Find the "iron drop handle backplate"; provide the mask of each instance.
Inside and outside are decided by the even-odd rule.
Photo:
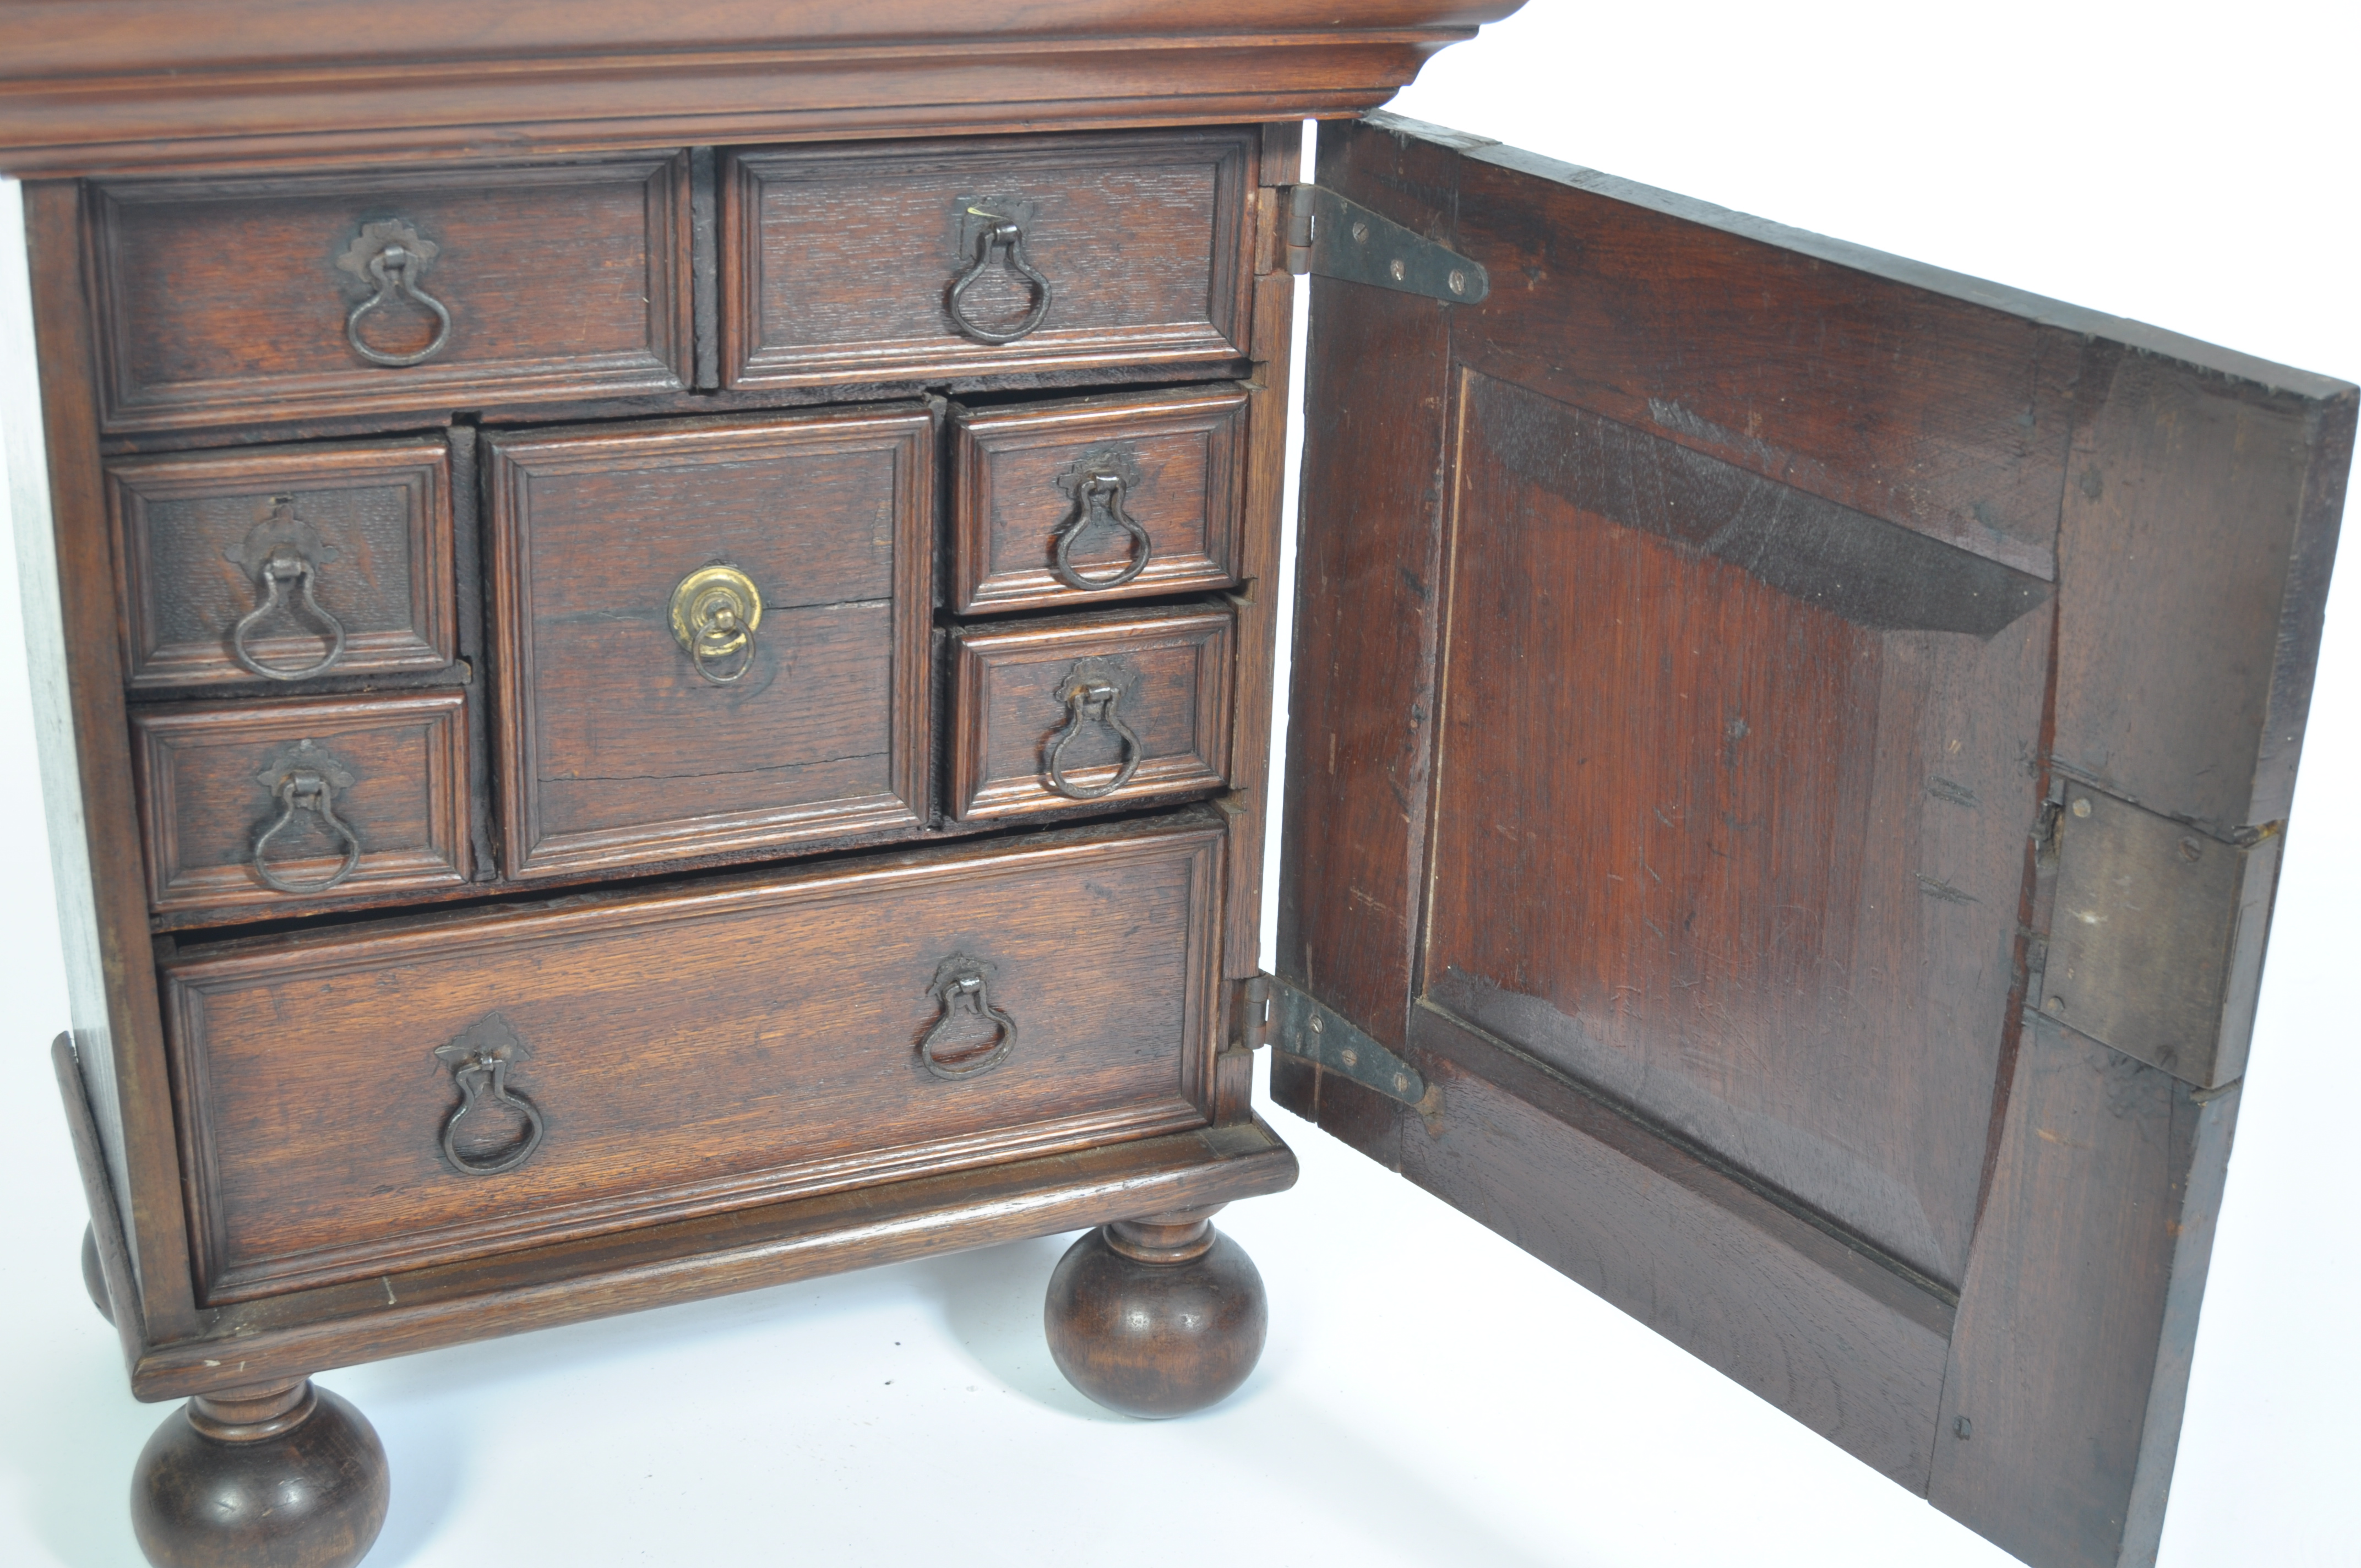
[[[501,1013],[487,1014],[463,1034],[435,1049],[435,1057],[451,1069],[463,1101],[443,1123],[439,1143],[445,1158],[463,1174],[487,1176],[501,1174],[522,1166],[537,1151],[545,1132],[545,1121],[535,1104],[521,1091],[511,1088],[506,1079],[512,1065],[531,1055],[528,1047]],[[522,1135],[504,1152],[487,1157],[471,1157],[461,1153],[456,1141],[466,1117],[488,1105],[500,1105],[524,1118]]]
[[[1057,531],[1051,571],[1065,586],[1084,592],[1103,591],[1124,586],[1138,576],[1149,562],[1152,545],[1149,534],[1125,510],[1126,477],[1118,472],[1104,471],[1082,475],[1075,484],[1075,511]],[[1071,554],[1100,515],[1120,526],[1131,538],[1134,548],[1129,561],[1109,576],[1088,577],[1074,566]]]
[[[357,867],[363,850],[356,832],[336,815],[333,800],[338,783],[349,786],[350,776],[330,772],[328,767],[293,767],[280,774],[272,787],[274,795],[281,804],[280,815],[256,839],[251,854],[251,866],[267,886],[290,894],[314,894],[328,892],[345,882]],[[271,869],[266,854],[273,839],[305,812],[313,814],[345,846],[341,864],[326,878],[305,883],[286,878]]]
[[[988,345],[1006,345],[1026,336],[1040,325],[1051,306],[1053,292],[1049,280],[1034,267],[1027,254],[1024,226],[1016,219],[971,205],[966,214],[981,220],[974,230],[972,261],[954,280],[949,290],[947,307],[954,324],[967,336]],[[1006,331],[989,329],[968,314],[965,302],[968,293],[987,272],[996,251],[1005,255],[1007,269],[1026,281],[1032,294],[1031,308],[1020,323]]]
[[[941,1011],[919,1042],[919,1055],[927,1070],[939,1079],[954,1080],[976,1076],[996,1067],[1009,1056],[1018,1040],[1018,1027],[1012,1016],[991,1002],[988,988],[994,966],[964,954],[955,954],[939,963],[929,991]],[[947,1032],[961,1013],[991,1024],[995,1031],[992,1045],[983,1050],[949,1058],[941,1054]]]
[[[448,307],[419,287],[419,280],[439,252],[439,246],[422,237],[413,226],[399,219],[363,224],[357,237],[336,262],[339,267],[374,288],[373,293],[352,309],[345,323],[348,343],[355,352],[372,364],[391,367],[416,366],[436,356],[450,343],[454,322]],[[362,337],[364,321],[391,305],[397,297],[404,297],[436,318],[437,328],[430,342],[412,353],[390,353],[372,346]]]
[[[1071,799],[1092,800],[1112,795],[1130,781],[1144,757],[1144,745],[1117,710],[1124,692],[1113,674],[1093,666],[1102,662],[1088,660],[1069,674],[1060,691],[1067,711],[1067,721],[1049,740],[1043,761],[1049,787]],[[1093,724],[1113,730],[1122,744],[1121,761],[1113,776],[1101,784],[1078,784],[1066,772],[1062,761],[1067,748]]]

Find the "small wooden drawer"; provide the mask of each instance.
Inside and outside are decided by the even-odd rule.
[[[518,433],[487,439],[504,870],[526,880],[734,853],[923,821],[935,425],[931,411],[902,405],[828,412]]]
[[[95,182],[89,190],[104,423],[114,432],[307,419],[677,389],[688,382],[693,350],[687,155],[634,154],[529,165],[391,169],[264,177]]]
[[[133,691],[443,669],[456,654],[449,456],[444,438],[361,444],[262,448],[115,461],[107,466],[127,685]]]
[[[147,707],[131,713],[151,909],[159,914],[192,911],[247,912],[269,906],[320,908],[467,883],[471,863],[464,693],[448,691],[402,696]]]
[[[953,500],[954,606],[961,612],[992,611],[1224,587],[1234,584],[1243,502],[1246,391],[1234,386],[957,411]]]
[[[961,819],[1018,816],[1101,803],[1125,803],[1219,787],[1227,781],[1234,617],[1225,608],[1092,614],[1016,626],[964,628],[953,632],[955,716],[949,763],[954,816]]]
[[[1253,131],[1190,131],[960,139],[874,146],[846,144],[735,153],[724,168],[721,300],[725,380],[738,388],[1241,358],[1246,340],[1253,237],[1245,216],[1254,183]]]
[[[1213,1039],[1221,824],[1191,811],[1167,819],[619,895],[184,949],[162,968],[203,1297],[217,1303],[627,1225],[1202,1125]]]

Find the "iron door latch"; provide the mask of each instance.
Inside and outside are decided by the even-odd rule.
[[[1248,1050],[1268,1044],[1276,1050],[1334,1072],[1390,1099],[1415,1107],[1427,1092],[1422,1076],[1408,1061],[1309,993],[1279,978],[1265,973],[1239,983],[1236,1038]]]
[[[1450,303],[1476,303],[1488,294],[1488,274],[1478,263],[1327,189],[1301,182],[1290,187],[1286,267],[1290,274],[1329,277],[1428,297]]]

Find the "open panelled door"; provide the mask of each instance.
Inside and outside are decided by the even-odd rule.
[[[1324,277],[1313,288],[1279,953],[1275,1097],[1548,1262],[2037,1568],[2151,1561],[2160,1530],[2355,427],[2354,388],[1401,120],[1322,127],[1319,185],[1481,263],[1490,292],[1472,305]],[[1409,1070],[1340,1070],[1335,1041],[1358,1030]]]

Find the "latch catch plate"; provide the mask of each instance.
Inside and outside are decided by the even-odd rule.
[[[1290,187],[1286,264],[1290,274],[1324,276],[1433,298],[1449,303],[1476,303],[1488,293],[1488,277],[1482,265],[1322,186],[1301,182]]]
[[[1408,1061],[1309,993],[1278,977],[1263,973],[1243,983],[1238,1032],[1240,1042],[1249,1049],[1268,1043],[1276,1050],[1320,1067],[1404,1104],[1419,1105],[1427,1091],[1423,1077]]]

